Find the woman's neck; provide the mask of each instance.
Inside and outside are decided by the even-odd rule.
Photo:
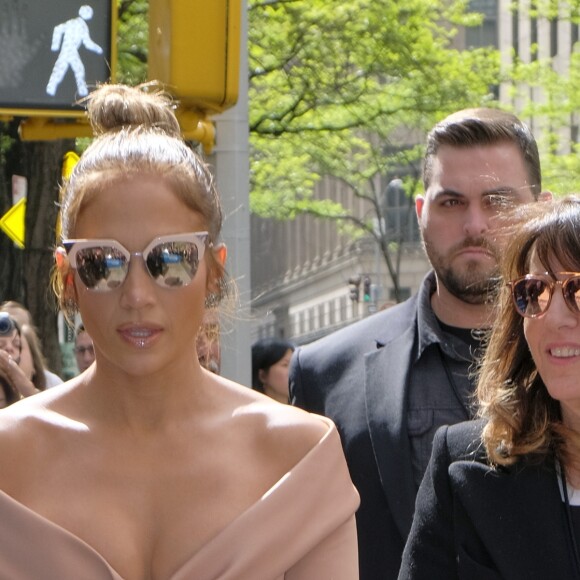
[[[285,397],[281,394],[273,389],[272,389],[265,385],[264,389],[264,393],[268,396],[276,401],[284,404],[288,404],[288,398],[287,396]]]
[[[194,364],[185,369],[173,368],[156,376],[150,374],[139,376],[123,374],[116,369],[112,371],[105,365],[96,364],[86,381],[85,387],[95,414],[100,412],[103,424],[122,429],[126,428],[146,431],[160,429],[179,421],[179,417],[190,417],[201,411],[203,407],[203,385],[206,377],[198,364]]]

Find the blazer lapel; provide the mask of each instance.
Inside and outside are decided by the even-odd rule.
[[[414,338],[413,325],[409,325],[406,331],[385,346],[365,356],[366,375],[365,380],[365,395],[367,420],[375,458],[385,494],[394,519],[403,538],[408,536],[414,510],[415,496],[415,485],[413,479],[410,444],[407,434],[406,417],[406,387],[408,370]]]
[[[573,549],[570,536],[568,532],[565,508],[561,499],[555,472],[543,466],[513,466],[493,474],[486,466],[476,462],[469,464],[458,462],[450,466],[449,475],[459,500],[464,506],[470,521],[476,522],[479,538],[487,548],[503,577],[508,578],[574,578]],[[514,557],[514,554],[525,554],[525,558]]]

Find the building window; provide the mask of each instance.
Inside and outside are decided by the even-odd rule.
[[[333,300],[329,302],[328,319],[328,324],[331,326],[335,324],[336,320],[335,301]]]
[[[552,58],[557,56],[558,52],[558,44],[559,40],[558,29],[558,19],[554,19],[550,21],[550,55]]]
[[[339,319],[340,321],[344,321],[348,319],[347,310],[347,302],[345,297],[340,297],[339,302]]]
[[[320,303],[317,307],[317,329],[323,328],[325,325],[325,312],[324,305]]]
[[[572,120],[571,124],[570,125],[570,135],[572,143],[578,143],[579,135],[579,126]]]
[[[308,311],[308,317],[309,321],[308,325],[309,327],[309,331],[311,332],[318,329],[319,328],[319,324],[317,322],[317,315],[316,317],[317,312],[315,308],[311,307]]]
[[[537,18],[530,18],[530,47],[531,51],[530,56],[532,62],[537,61],[538,57],[538,51],[537,47],[538,41],[538,22]]]
[[[305,315],[304,311],[300,311],[298,315],[299,321],[299,334],[301,335],[305,333]]]
[[[384,190],[381,209],[385,227],[387,239],[398,243],[411,243],[420,241],[420,235],[415,210],[414,202],[406,193],[401,179],[396,178],[389,181]]]
[[[490,46],[496,48],[498,47],[497,23],[498,5],[498,0],[471,0],[469,3],[469,11],[483,14],[483,22],[478,27],[467,27],[465,32],[466,44],[467,48],[480,47],[486,47]]]
[[[298,324],[298,317],[295,313],[290,316],[291,324],[291,332],[292,336],[297,336],[299,331]]]
[[[520,54],[519,31],[519,13],[516,9],[512,14],[512,29],[513,47],[515,56],[519,58]]]

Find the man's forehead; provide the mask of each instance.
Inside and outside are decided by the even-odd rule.
[[[477,182],[478,186],[491,190],[498,188],[516,189],[528,185],[528,175],[523,158],[517,146],[511,143],[502,143],[492,146],[481,146],[465,148],[452,147],[445,144],[432,159],[430,183],[437,183],[446,188],[453,187],[453,183],[464,183]]]
[[[523,165],[524,159],[523,153],[516,143],[506,140],[502,140],[494,143],[484,144],[473,144],[465,146],[460,146],[449,144],[441,144],[433,156],[433,161],[438,161],[442,163],[457,157],[484,160],[495,163],[502,160],[510,160],[512,161],[519,160]]]

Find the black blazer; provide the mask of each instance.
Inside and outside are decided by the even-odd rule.
[[[480,440],[483,421],[475,421],[439,428],[435,439],[430,463],[418,493],[414,520],[404,553],[399,580],[441,579],[489,580],[493,579],[520,580],[573,580],[579,577],[575,569],[571,538],[568,532],[565,507],[561,497],[556,472],[551,461],[543,465],[523,464],[495,469],[489,468]]]
[[[357,514],[360,579],[365,580],[397,578],[403,546],[411,525],[416,491],[412,473],[411,452],[406,421],[407,378],[415,336],[418,297],[414,296],[406,302],[376,314],[295,351],[290,372],[291,402],[300,407],[332,418],[339,429],[352,480],[361,495],[361,505]]]

